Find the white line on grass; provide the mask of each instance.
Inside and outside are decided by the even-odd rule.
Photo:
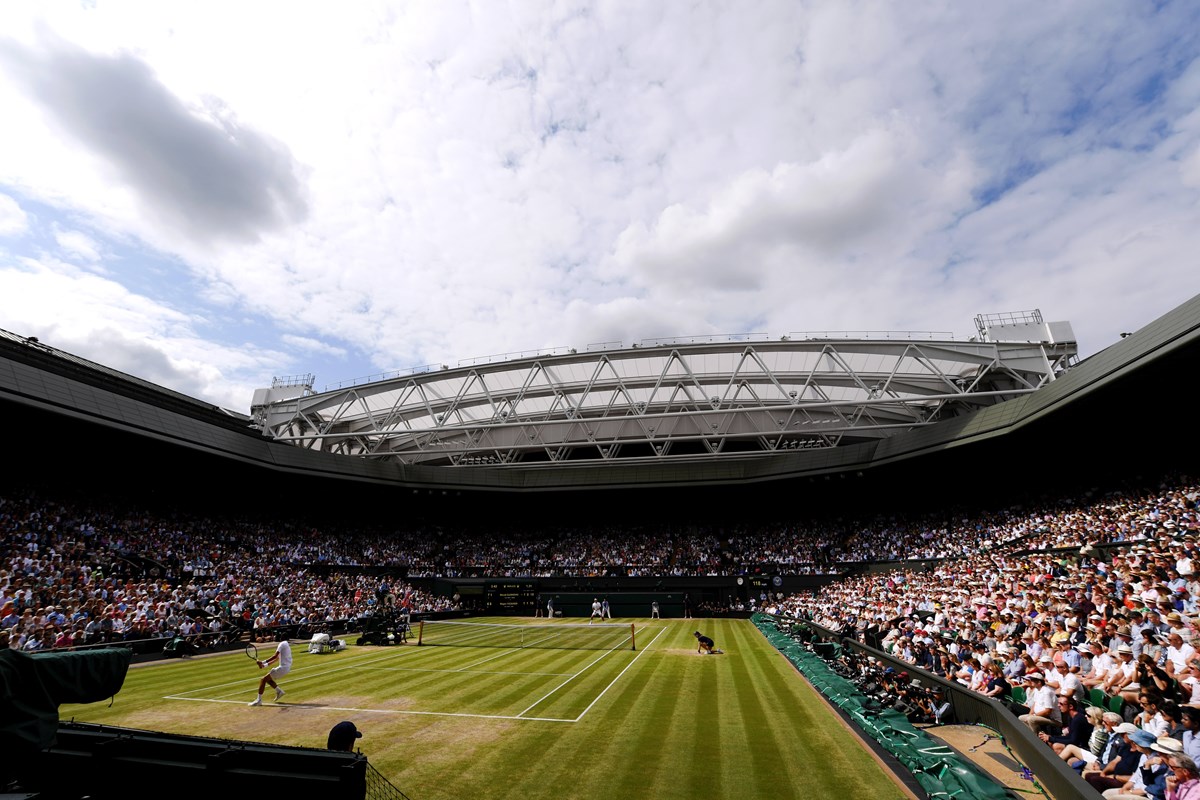
[[[514,675],[519,676],[540,676],[563,677],[573,674],[571,673],[520,672],[514,671],[495,671],[473,670],[474,674]],[[375,671],[427,672],[435,672],[451,674],[466,671],[461,669],[454,670],[440,669],[416,668],[373,667],[368,666],[363,668]]]
[[[520,650],[509,649],[497,654],[469,664],[459,669],[453,671],[462,672],[469,671],[471,668],[514,653]]]
[[[600,693],[578,716],[574,721],[579,722],[583,717],[625,673],[652,645],[666,629],[662,628],[655,636],[630,662]]]
[[[468,717],[490,719],[517,719],[533,721],[564,722],[578,722],[666,629],[662,629],[589,705],[576,719],[528,717],[524,715],[607,656],[618,651],[619,647],[615,647],[605,652],[575,673],[516,673],[504,672],[483,674],[500,674],[570,676],[517,715],[496,715],[450,712],[408,711],[379,709],[320,707],[331,710],[358,711],[378,713]],[[353,662],[325,671],[296,677],[296,681],[323,676],[351,669],[371,668],[377,670],[410,671],[410,668],[371,667],[376,663],[419,653],[419,648],[378,655],[366,654],[352,658]],[[183,694],[163,696],[163,700],[175,700],[235,704],[241,705],[241,701],[188,697],[184,695],[233,686],[243,686],[249,679],[243,678],[235,681],[189,690]],[[505,652],[476,663],[480,664],[503,655],[510,655],[525,648],[512,648]],[[411,671],[448,672],[461,672],[465,670],[420,670],[412,667]],[[311,670],[317,665],[294,670],[290,675]],[[287,704],[289,708],[305,707],[300,704]]]
[[[620,649],[620,645],[605,652],[554,688],[517,715],[519,717],[538,705],[579,676],[584,673],[598,662]],[[623,669],[621,674],[625,673]],[[632,660],[636,661],[637,657]]]
[[[294,703],[274,704],[263,706],[269,708],[274,707],[292,709],[313,709],[321,711],[352,711],[366,713],[460,717],[487,719],[573,723],[579,721],[574,719],[530,717],[507,715],[495,715],[459,712],[447,712],[347,707],[339,707]],[[176,696],[167,696],[162,699],[197,702],[245,705],[242,701]]]
[[[364,654],[360,656],[352,656],[353,663],[348,664],[313,675],[309,674],[296,677],[295,680],[301,680],[314,677],[320,677],[332,673],[365,666],[369,664],[401,657],[406,654],[415,655],[421,651],[415,649],[405,650],[394,653],[380,654]],[[252,678],[242,678],[235,681],[226,682],[221,684],[189,690],[185,694],[214,690],[230,686],[241,685]],[[310,666],[297,669],[289,673],[289,676],[309,671],[319,666],[314,664]],[[176,696],[163,699],[188,699]],[[260,677],[253,677],[252,681],[257,681]]]

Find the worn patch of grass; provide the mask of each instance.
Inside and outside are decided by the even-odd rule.
[[[332,725],[351,719],[365,734],[358,744],[374,766],[415,800],[458,800],[465,797],[561,800],[607,800],[616,796],[670,800],[708,796],[745,800],[824,797],[901,798],[903,793],[807,685],[747,620],[662,621],[638,622],[639,651],[506,650],[480,647],[351,648],[340,654],[308,655],[297,642],[295,668],[281,683],[288,692],[282,703],[250,708],[260,673],[241,653],[133,668],[115,702],[61,707],[60,717],[161,731],[320,747]],[[698,624],[726,653],[718,656],[697,656],[691,634]],[[559,621],[491,620],[549,625]]]

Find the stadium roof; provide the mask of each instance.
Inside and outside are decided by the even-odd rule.
[[[832,448],[883,439],[1037,391],[1065,371],[1078,351],[1068,323],[1045,323],[1036,311],[977,318],[978,335],[966,342],[909,333],[878,335],[874,338],[788,337],[774,341],[669,341],[587,352],[546,353],[510,361],[420,371],[315,394],[306,383],[282,382],[257,393],[252,410],[256,420],[275,440],[343,455],[447,467],[670,461],[768,457],[787,450]]]
[[[416,375],[398,376],[370,385],[291,397],[330,428],[382,419],[363,392],[392,397],[402,435],[379,434],[383,458],[348,457],[274,441],[253,426],[253,420],[110,370],[20,336],[0,334],[0,409],[7,423],[8,466],[19,473],[22,452],[66,460],[88,459],[95,447],[163,443],[270,470],[274,474],[338,479],[413,489],[518,492],[753,484],[783,479],[866,473],[918,457],[994,439],[1007,451],[1008,434],[1027,431],[1064,443],[1081,442],[1116,453],[1122,442],[1160,441],[1121,424],[1150,412],[1130,404],[1159,393],[1193,365],[1200,347],[1200,297],[1196,297],[1112,346],[1063,371],[1072,349],[1057,329],[1037,342],[936,340],[872,341],[810,338],[785,342],[660,343],[587,354],[563,354],[432,372],[424,382]],[[400,460],[429,447],[411,432],[465,442],[469,430],[493,437],[575,427],[585,438],[561,439],[581,454],[555,461],[522,443],[519,457],[502,465],[438,466]],[[586,434],[588,424],[594,433],[617,430],[633,437],[607,457]],[[676,427],[664,458],[647,450],[660,441],[659,424],[647,425],[647,414]],[[434,387],[445,394],[423,410],[395,398],[433,395]],[[820,440],[817,446],[782,447],[782,443],[805,438]],[[1089,408],[1087,419],[1058,411]],[[126,437],[116,445],[105,430]],[[978,475],[1002,468],[991,462]]]

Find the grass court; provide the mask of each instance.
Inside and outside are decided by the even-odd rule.
[[[324,748],[328,729],[343,719],[352,720],[365,734],[358,744],[373,766],[414,800],[460,800],[464,798],[591,799],[632,798],[664,800],[704,797],[774,800],[785,798],[901,798],[903,792],[793,668],[747,620],[614,620],[625,625],[591,640],[589,631],[581,632],[595,650],[545,647],[585,620],[489,618],[480,622],[520,625],[522,629],[454,628],[453,646],[356,647],[324,655],[307,654],[305,642],[293,641],[294,666],[280,684],[288,693],[276,704],[269,686],[262,707],[249,707],[262,672],[240,652],[132,667],[116,702],[61,706],[61,718],[161,731]],[[698,655],[692,632],[698,628],[714,638],[723,655]],[[637,650],[628,649],[628,624],[635,623]],[[260,645],[263,659],[272,651]]]

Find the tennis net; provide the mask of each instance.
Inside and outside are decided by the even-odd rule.
[[[471,646],[507,648],[591,649],[605,650],[624,649],[636,650],[635,624],[604,624],[588,625],[566,624],[535,624],[523,625],[437,620],[425,620],[420,623],[417,636],[417,645]]]

